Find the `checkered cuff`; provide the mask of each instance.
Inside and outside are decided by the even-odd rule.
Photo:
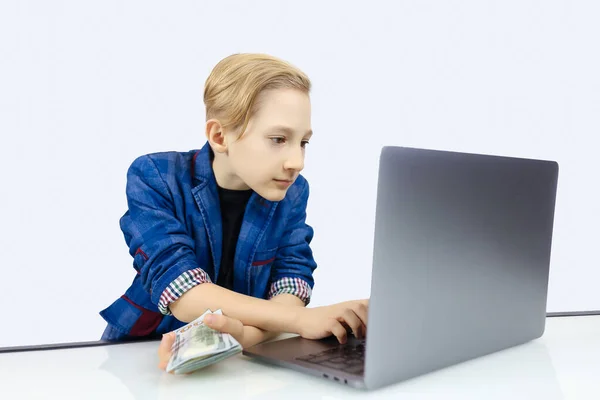
[[[299,298],[307,305],[310,301],[312,290],[309,285],[306,281],[300,278],[284,277],[272,283],[268,295],[269,299],[284,293],[291,294]]]
[[[200,268],[196,268],[183,273],[170,284],[163,292],[160,297],[158,308],[161,313],[165,315],[172,315],[169,309],[169,305],[176,300],[187,291],[196,286],[203,283],[210,283],[211,279],[205,271]]]

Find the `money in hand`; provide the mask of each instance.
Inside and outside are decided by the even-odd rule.
[[[204,317],[209,314],[213,314],[211,310],[207,310],[202,316],[175,331],[175,340],[172,349],[172,354],[166,369],[167,372],[172,372],[176,374],[185,374],[202,368],[222,360],[239,353],[242,351],[242,347],[236,339],[229,334],[220,332],[206,326],[203,322]],[[218,314],[222,314],[222,310],[218,310],[213,313]]]

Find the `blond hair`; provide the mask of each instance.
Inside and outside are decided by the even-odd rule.
[[[257,97],[264,91],[274,89],[296,89],[308,94],[311,88],[311,83],[307,75],[291,64],[278,58],[265,54],[242,53],[231,55],[223,59],[214,67],[205,84],[204,99],[207,120],[213,118],[219,119],[223,129],[237,129],[241,127],[239,138],[243,135],[250,119],[257,110]]]

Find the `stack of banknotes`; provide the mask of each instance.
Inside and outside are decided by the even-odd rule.
[[[172,354],[166,369],[167,372],[172,372],[176,374],[185,374],[202,368],[220,361],[241,352],[243,347],[229,334],[218,332],[203,324],[203,320],[206,315],[213,313],[211,310],[207,310],[202,316],[175,331],[176,338],[172,348]],[[216,310],[213,314],[222,314],[222,310]]]

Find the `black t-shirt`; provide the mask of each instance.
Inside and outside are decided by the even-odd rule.
[[[252,193],[252,190],[231,190],[218,187],[222,220],[223,242],[221,264],[217,281],[218,285],[233,291],[234,263],[235,253],[239,234],[247,203]]]

